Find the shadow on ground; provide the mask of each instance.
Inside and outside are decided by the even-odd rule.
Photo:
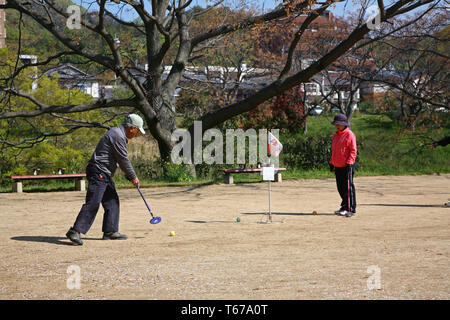
[[[294,213],[272,212],[271,214],[274,215],[278,215],[297,216],[313,216],[314,214],[312,212]],[[269,214],[266,212],[252,212],[254,213],[249,212],[245,212],[241,214],[250,215],[262,215]],[[319,212],[315,215],[336,215],[333,213],[323,213]]]
[[[359,204],[359,206],[377,206],[396,207],[420,207],[424,208],[433,207],[443,207],[443,205],[429,205],[411,204]]]
[[[62,245],[73,245],[71,241],[65,237],[49,236],[15,236],[17,237],[12,237],[11,240],[21,241],[32,242],[39,242],[55,244]],[[101,240],[101,238],[82,238],[82,240]]]
[[[233,223],[237,222],[235,221],[227,220],[229,221],[222,220],[218,221],[218,220],[207,221],[203,220],[186,220],[186,222],[196,223],[200,224],[205,223]]]

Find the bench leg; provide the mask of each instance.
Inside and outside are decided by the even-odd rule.
[[[76,180],[75,185],[76,192],[77,191],[85,191],[85,180],[83,179],[78,179],[80,180]]]
[[[226,184],[233,184],[233,176],[230,174],[224,174],[223,178],[223,182]]]
[[[13,182],[12,188],[12,192],[15,193],[22,193],[23,191],[23,186],[21,181],[16,181],[18,182]]]
[[[281,173],[276,173],[275,176],[275,182],[282,182],[282,177]]]

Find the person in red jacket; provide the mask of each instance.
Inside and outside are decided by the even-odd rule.
[[[357,155],[356,135],[349,129],[347,117],[343,114],[337,114],[332,123],[336,128],[336,131],[332,138],[332,154],[329,163],[330,167],[330,171],[335,171],[337,187],[339,193],[342,200],[340,209],[334,212],[335,214],[350,217],[356,213],[356,199],[355,188],[353,180],[354,174],[354,166]]]
[[[435,141],[432,143],[432,147],[435,148],[438,146],[448,146],[446,145],[450,144],[450,136],[447,136],[442,139],[438,141]],[[450,207],[450,201],[445,203],[444,204],[445,207]]]

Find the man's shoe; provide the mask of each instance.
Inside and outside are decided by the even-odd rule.
[[[66,237],[75,245],[83,245],[83,242],[80,237],[80,233],[74,230],[72,226],[66,234]]]
[[[447,202],[445,203],[444,204],[445,207],[450,207],[450,202]]]
[[[118,232],[111,232],[107,233],[104,233],[103,236],[103,240],[126,240],[127,238],[127,236]]]

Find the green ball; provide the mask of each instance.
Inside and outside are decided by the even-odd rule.
[[[235,220],[238,222],[242,221],[241,220],[239,217]]]

